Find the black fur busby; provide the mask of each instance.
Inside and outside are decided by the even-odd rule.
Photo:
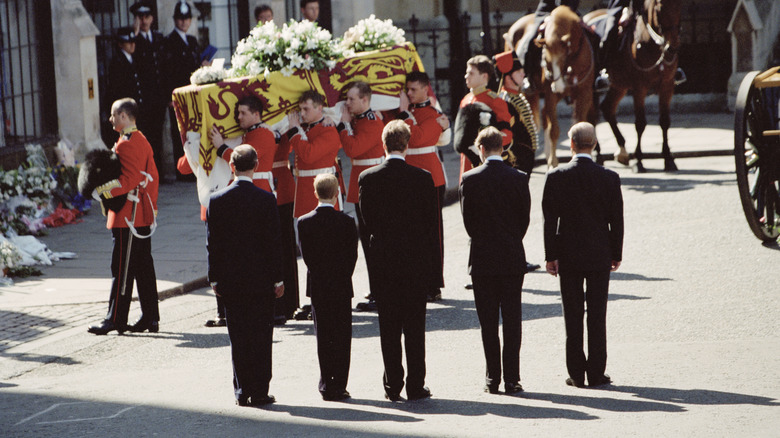
[[[481,163],[480,157],[468,148],[473,145],[481,129],[487,126],[495,126],[498,122],[495,114],[485,103],[477,102],[460,108],[456,117],[454,128],[454,148],[457,152],[465,154],[475,168]],[[485,124],[487,116],[482,116],[483,112],[489,114],[489,123]]]
[[[93,191],[98,187],[108,182],[118,178],[121,174],[121,163],[118,155],[112,151],[107,149],[99,149],[88,152],[80,169],[78,179],[78,188],[80,193],[87,198],[91,198]],[[104,208],[117,212],[126,204],[126,195],[122,195],[117,197],[109,199],[101,199]]]

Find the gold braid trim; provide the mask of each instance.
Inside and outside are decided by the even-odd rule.
[[[110,192],[113,188],[122,187],[118,179],[115,179],[97,187],[96,189],[97,193],[107,199],[111,199],[113,197]]]
[[[532,149],[536,151],[539,143],[538,130],[531,107],[524,95],[511,93],[506,93],[505,99],[508,103],[512,104],[519,115],[523,124],[530,135],[532,143]]]

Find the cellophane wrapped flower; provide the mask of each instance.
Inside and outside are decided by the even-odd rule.
[[[250,33],[248,37],[238,42],[235,52],[231,60],[232,67],[227,74],[232,77],[266,75],[272,72],[281,71],[284,76],[291,76],[295,69],[317,70],[334,67],[338,58],[342,57],[342,52],[333,40],[329,31],[319,27],[317,23],[306,21],[297,22],[292,20],[279,28],[272,22],[256,26]]]
[[[347,31],[340,43],[342,50],[346,51],[361,52],[383,49],[402,44],[406,41],[404,37],[404,32],[402,29],[395,27],[390,19],[384,20],[377,19],[372,13],[368,18],[361,20]]]
[[[13,243],[3,238],[0,241],[0,270],[4,270],[6,268],[12,268],[23,259],[22,258],[17,247]],[[0,276],[2,276],[1,272]]]
[[[214,83],[224,80],[227,76],[227,72],[224,68],[213,66],[202,66],[192,73],[190,80],[191,85],[200,85]]]

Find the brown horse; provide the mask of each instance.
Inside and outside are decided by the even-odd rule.
[[[557,103],[564,98],[573,105],[573,122],[588,121],[595,124],[597,114],[594,105],[593,83],[595,75],[595,54],[582,25],[579,16],[566,6],[560,6],[554,10],[545,22],[543,38],[535,40],[536,44],[542,47],[542,77],[535,81],[541,84],[541,93],[544,97],[545,104],[541,114],[541,120],[545,135],[545,153],[549,167],[556,167],[558,163],[556,148],[560,132],[557,117]],[[526,30],[533,23],[534,14],[523,17],[512,25],[504,36],[507,50],[516,49]],[[526,95],[534,113],[538,115],[539,101],[539,94]]]
[[[625,139],[619,131],[615,115],[618,104],[628,91],[632,90],[635,118],[635,126],[638,138],[635,153],[637,172],[646,172],[642,162],[641,138],[647,124],[645,112],[645,98],[650,91],[658,92],[659,102],[660,125],[663,138],[662,150],[665,171],[676,171],[677,169],[669,148],[667,134],[670,123],[669,109],[675,86],[674,79],[677,68],[678,58],[681,0],[644,0],[645,11],[641,14],[635,14],[635,29],[613,60],[606,67],[611,80],[610,88],[600,107],[616,138],[620,149],[615,154],[616,160],[627,166],[629,162],[629,156],[625,148]],[[584,18],[588,24],[592,24],[595,17],[603,15],[603,11],[595,11]]]

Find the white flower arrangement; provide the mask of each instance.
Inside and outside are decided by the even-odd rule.
[[[404,32],[402,29],[395,27],[390,19],[384,20],[377,19],[372,13],[368,18],[361,20],[354,26],[347,30],[340,44],[342,49],[346,51],[362,52],[382,49],[402,44],[406,41],[404,37]]]
[[[23,259],[18,249],[14,244],[7,240],[1,238],[0,243],[0,270],[3,270],[7,268],[12,268]]]
[[[231,60],[232,67],[228,72],[229,77],[266,75],[275,71],[281,71],[284,76],[291,76],[295,69],[317,70],[334,67],[338,58],[342,57],[342,53],[332,39],[330,32],[321,28],[315,23],[307,21],[297,22],[292,20],[279,29],[272,21],[256,26],[250,33],[248,37],[238,42],[235,52]]]
[[[190,78],[190,83],[193,85],[200,85],[214,83],[224,80],[227,76],[227,72],[224,68],[215,66],[203,66],[193,72]]]

